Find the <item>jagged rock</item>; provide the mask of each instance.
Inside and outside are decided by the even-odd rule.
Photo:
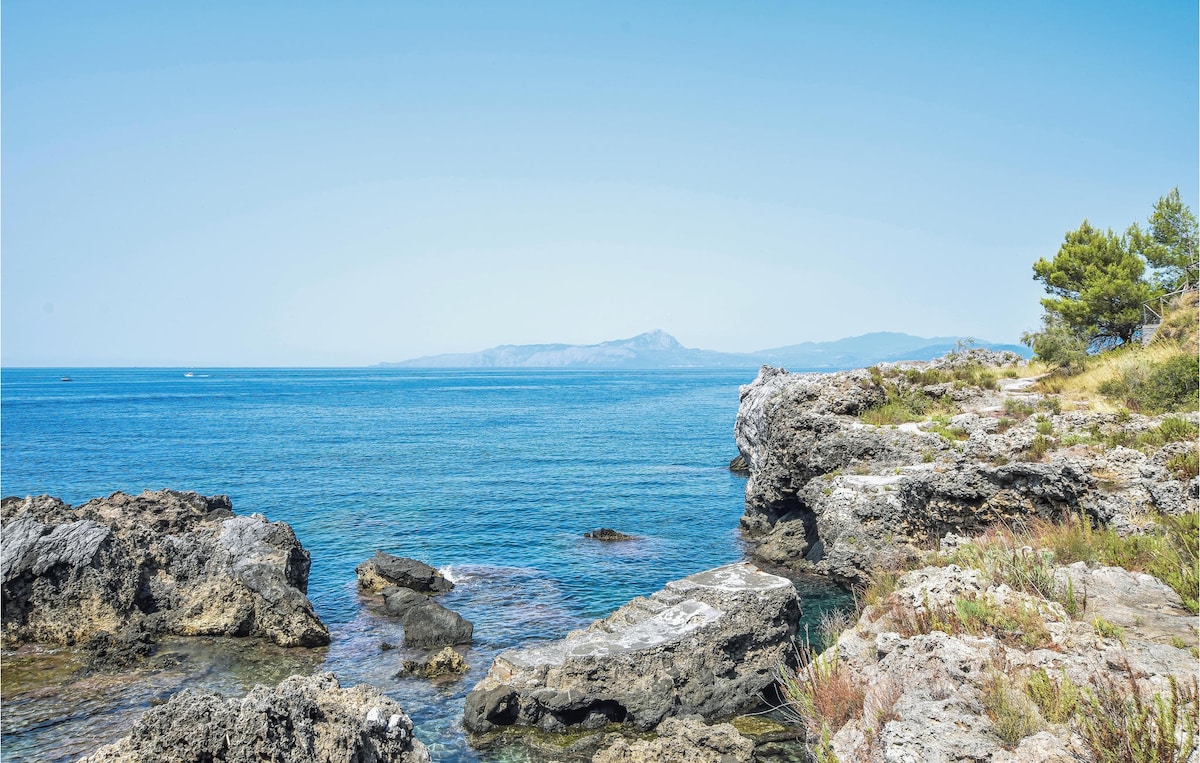
[[[227,763],[296,763],[357,761],[361,763],[427,763],[431,759],[425,746],[412,735],[413,723],[398,704],[367,685],[342,689],[333,673],[308,677],[294,676],[283,681],[276,689],[259,686],[243,698],[226,699],[213,692],[185,689],[160,706],[148,710],[134,725],[131,734],[83,759],[79,763],[138,763],[223,761]]]
[[[283,646],[317,646],[329,643],[329,633],[317,617],[306,595],[310,558],[286,523],[268,521],[262,515],[234,516],[228,497],[165,490],[132,496],[120,492],[73,507],[48,496],[4,500],[0,508],[3,519],[3,629],[6,642],[36,641],[69,644],[94,643],[121,665],[130,654],[118,655],[120,642],[139,650],[138,642],[164,635],[210,635],[263,637]]]
[[[548,731],[597,728],[615,722],[647,731],[669,716],[696,714],[708,719],[726,716],[757,700],[760,692],[772,683],[775,667],[788,651],[799,615],[799,601],[791,582],[743,563],[724,566],[672,582],[648,598],[636,598],[607,617],[558,641],[536,647],[503,652],[467,697],[463,726],[476,733],[511,725],[533,726]]]
[[[746,457],[740,454],[730,461],[729,468],[732,471],[739,474],[750,472],[750,467]]]
[[[607,542],[633,540],[634,536],[630,535],[608,528],[600,528],[583,534],[585,538]]]
[[[592,759],[592,763],[751,763],[755,745],[740,734],[732,725],[725,723],[709,726],[697,717],[667,718],[655,728],[656,738],[646,740],[618,739],[610,746],[597,752]]]
[[[969,409],[951,419],[950,425],[964,441],[951,442],[934,423],[870,426],[853,416],[884,399],[884,383],[936,398],[948,393],[945,384],[921,386],[884,371],[855,371],[826,374],[792,374],[764,366],[753,384],[742,387],[735,433],[739,450],[752,470],[746,486],[746,508],[741,523],[756,558],[781,567],[827,574],[843,584],[862,584],[871,568],[897,563],[935,545],[948,533],[972,533],[994,523],[1017,524],[1033,517],[1055,520],[1078,513],[1126,532],[1136,532],[1131,520],[1150,506],[1170,515],[1195,511],[1200,480],[1183,481],[1166,466],[1173,457],[1196,446],[1191,442],[1166,444],[1150,455],[1129,448],[1072,446],[1072,442],[1103,442],[1103,437],[1135,437],[1160,425],[1166,417],[1127,416],[1077,411],[1055,414],[1048,411],[1020,420],[1005,419],[1004,400],[1036,403],[1039,395],[975,389]],[[1182,415],[1194,423],[1200,414]],[[945,361],[951,368],[961,357]],[[927,369],[931,364],[904,364]]]
[[[380,594],[386,587],[395,586],[407,588],[424,593],[440,593],[452,590],[454,585],[436,569],[415,559],[394,556],[377,550],[372,558],[356,567],[356,572],[360,589]]]
[[[426,648],[456,644],[469,644],[473,636],[473,624],[451,610],[413,590],[393,586],[383,590],[386,613],[399,618],[404,628],[404,645],[409,647]]]
[[[1044,670],[1058,682],[1065,678],[1082,687],[1110,678],[1127,687],[1132,679],[1146,698],[1168,689],[1168,676],[1187,683],[1195,673],[1195,661],[1187,647],[1195,641],[1194,617],[1185,610],[1174,591],[1149,576],[1109,567],[1093,567],[1080,563],[1056,570],[1061,581],[1070,575],[1077,591],[1087,590],[1086,606],[1073,620],[1059,604],[994,584],[979,570],[954,566],[920,568],[901,577],[898,589],[880,604],[865,608],[857,623],[818,659],[840,661],[843,669],[865,689],[864,711],[833,732],[832,747],[839,760],[894,761],[1069,761],[1089,758],[1067,726],[1050,724],[1032,711],[1037,723],[1010,749],[1005,749],[987,710],[987,694],[998,680],[1007,683],[1013,702],[1029,702],[1021,687],[1032,670]],[[990,635],[956,634],[955,602],[982,601],[1035,614],[1045,632],[1045,643],[1022,643],[1022,631],[1002,640]],[[1125,627],[1121,640],[1100,635],[1093,624],[1098,618]],[[940,627],[927,618],[923,629],[912,630],[922,614],[942,612]]]
[[[400,671],[395,676],[399,677],[418,676],[430,679],[446,676],[460,675],[467,672],[469,666],[460,654],[451,647],[447,647],[425,660],[405,660]]]

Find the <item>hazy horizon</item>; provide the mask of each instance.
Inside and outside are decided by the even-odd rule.
[[[1041,289],[1030,269],[1084,219],[1117,230],[1147,218],[1155,200],[1176,186],[1195,210],[1198,193],[1197,9],[1194,3],[856,6],[514,3],[299,5],[295,4],[6,3],[1,28],[3,247],[0,262],[0,363],[5,367],[349,367],[513,344],[593,344],[661,327],[687,347],[736,353],[888,330],[922,336],[973,336],[1006,344],[1039,325]]]

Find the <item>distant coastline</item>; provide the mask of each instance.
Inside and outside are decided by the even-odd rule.
[[[629,338],[588,345],[553,344],[503,345],[472,353],[442,354],[394,362],[381,362],[374,367],[433,368],[557,368],[628,369],[738,368],[755,369],[764,364],[798,369],[828,371],[860,368],[883,362],[933,359],[966,344],[994,350],[1008,350],[1030,358],[1029,348],[1019,345],[977,341],[967,337],[921,337],[895,332],[877,332],[825,342],[810,342],[746,353],[728,353],[685,347],[667,332],[655,330]]]

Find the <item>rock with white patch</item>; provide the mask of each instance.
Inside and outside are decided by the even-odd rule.
[[[637,597],[607,617],[558,641],[531,648],[506,651],[497,657],[486,676],[467,696],[463,726],[476,733],[511,725],[533,726],[548,732],[597,728],[619,722],[640,730],[652,729],[669,716],[695,714],[710,719],[727,716],[756,701],[761,691],[771,684],[777,664],[786,654],[799,617],[799,601],[793,585],[788,580],[764,572],[740,562],[673,581],[648,598]]]

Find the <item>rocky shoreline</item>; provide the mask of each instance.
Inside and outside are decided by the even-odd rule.
[[[794,374],[766,367],[742,391],[735,431],[739,454],[730,468],[748,474],[742,530],[757,566],[743,562],[689,575],[559,640],[502,652],[466,698],[462,725],[480,748],[518,744],[556,760],[720,762],[785,759],[1046,761],[1087,759],[1087,735],[1040,704],[1031,682],[1049,680],[1057,692],[1127,682],[1148,698],[1185,686],[1197,669],[1197,622],[1177,593],[1153,577],[1095,563],[1053,564],[1036,550],[971,537],[1032,522],[1082,522],[1130,535],[1148,531],[1154,516],[1185,517],[1195,513],[1200,483],[1173,466],[1194,446],[1199,413],[1155,417],[1065,409],[1053,398],[1031,392],[1019,359],[1007,353],[971,352],[933,361],[827,374]],[[310,558],[288,526],[257,515],[236,516],[227,497],[163,491],[134,496],[118,493],[73,508],[48,496],[2,501],[4,646],[41,642],[83,647],[97,670],[119,670],[142,659],[166,636],[243,636],[287,647],[325,645],[330,636],[306,597]],[[402,707],[365,684],[344,690],[332,674],[292,677],[236,700],[187,689],[144,714],[128,736],[82,760],[354,760],[417,763],[431,759]],[[402,673],[418,680],[451,680],[467,668],[453,645],[472,643],[473,625],[435,600],[454,585],[429,564],[379,552],[356,569],[364,603],[403,624],[405,645],[430,651],[424,660],[406,660]],[[857,617],[825,633],[829,648],[819,655],[796,636],[801,603],[792,582],[773,573],[822,575],[859,591],[865,606]],[[814,693],[840,675],[851,698],[844,716],[825,711],[816,724],[792,691]],[[1008,576],[1004,554],[1036,561],[1049,583],[1036,591]],[[797,727],[738,716],[766,699],[797,715]],[[931,414],[917,421],[872,423],[870,414],[897,402]],[[999,691],[1031,719],[1015,733],[994,706]],[[588,537],[609,541],[629,536],[603,529]]]

